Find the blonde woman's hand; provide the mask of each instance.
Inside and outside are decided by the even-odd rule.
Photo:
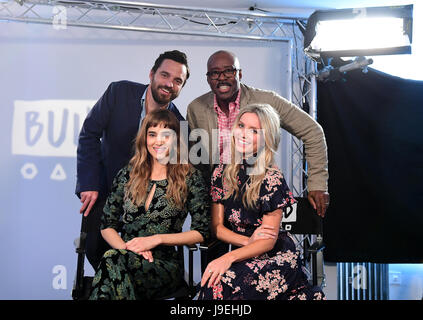
[[[275,231],[275,228],[269,225],[261,225],[261,226],[257,228],[249,239],[247,244],[253,243],[254,241],[266,239],[276,239],[278,234],[279,233]]]
[[[209,288],[213,286],[218,284],[220,281],[225,272],[229,269],[232,264],[232,262],[228,255],[224,255],[210,262],[206,268],[201,281],[201,286],[204,286],[207,282],[208,280],[208,286]]]

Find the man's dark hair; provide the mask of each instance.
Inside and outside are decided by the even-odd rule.
[[[159,56],[156,60],[152,69],[155,73],[161,65],[162,63],[165,59],[169,59],[182,64],[186,66],[187,71],[185,83],[188,79],[190,75],[187,58],[186,54],[182,52],[177,50],[172,50],[174,51],[167,51],[159,55]]]

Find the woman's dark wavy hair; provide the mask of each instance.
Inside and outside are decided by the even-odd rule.
[[[165,128],[172,129],[175,134],[175,142],[173,146],[175,149],[177,159],[180,159],[180,146],[183,143],[180,138],[180,126],[179,122],[173,113],[166,109],[159,109],[148,113],[144,119],[141,127],[137,135],[135,143],[135,153],[129,163],[131,167],[130,176],[129,180],[126,185],[125,198],[130,200],[138,206],[145,203],[147,196],[147,189],[153,166],[153,160],[147,148],[147,133],[149,128],[162,125]],[[166,199],[174,204],[181,209],[183,208],[187,197],[188,191],[186,184],[186,177],[190,175],[191,169],[191,164],[184,164],[177,161],[177,163],[167,163],[167,177],[168,185],[166,193]],[[180,143],[178,147],[178,140]]]

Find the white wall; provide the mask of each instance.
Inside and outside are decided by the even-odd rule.
[[[286,42],[265,42],[232,40],[75,28],[56,30],[47,25],[3,23],[0,29],[0,92],[1,114],[0,137],[3,152],[0,157],[1,185],[0,199],[2,204],[0,215],[0,225],[2,261],[0,265],[0,299],[70,299],[77,259],[72,240],[78,237],[80,228],[79,201],[74,194],[76,169],[76,141],[80,126],[89,108],[102,94],[110,82],[124,79],[147,83],[149,71],[156,57],[165,50],[178,49],[187,53],[191,70],[191,77],[180,95],[175,101],[182,114],[186,115],[186,106],[191,100],[209,90],[205,77],[206,61],[210,54],[219,49],[227,49],[236,53],[240,59],[245,83],[256,87],[274,90],[285,97],[290,90],[289,84],[285,80],[290,70],[287,57],[289,46]],[[64,138],[60,146],[52,146],[48,139],[49,129],[54,141]],[[48,118],[49,111],[54,113],[54,123],[49,127]],[[280,156],[282,169],[286,167],[286,153]],[[66,111],[68,115],[67,123],[62,121]],[[87,264],[87,273],[92,272]],[[38,118],[30,118],[36,114]]]

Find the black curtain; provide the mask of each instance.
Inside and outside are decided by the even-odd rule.
[[[318,82],[318,121],[324,129],[328,146],[329,168],[329,189],[331,201],[324,223],[325,261],[334,262],[414,263],[423,263],[423,81],[416,81],[401,79],[370,69],[366,75],[359,70],[348,72],[339,81]]]

